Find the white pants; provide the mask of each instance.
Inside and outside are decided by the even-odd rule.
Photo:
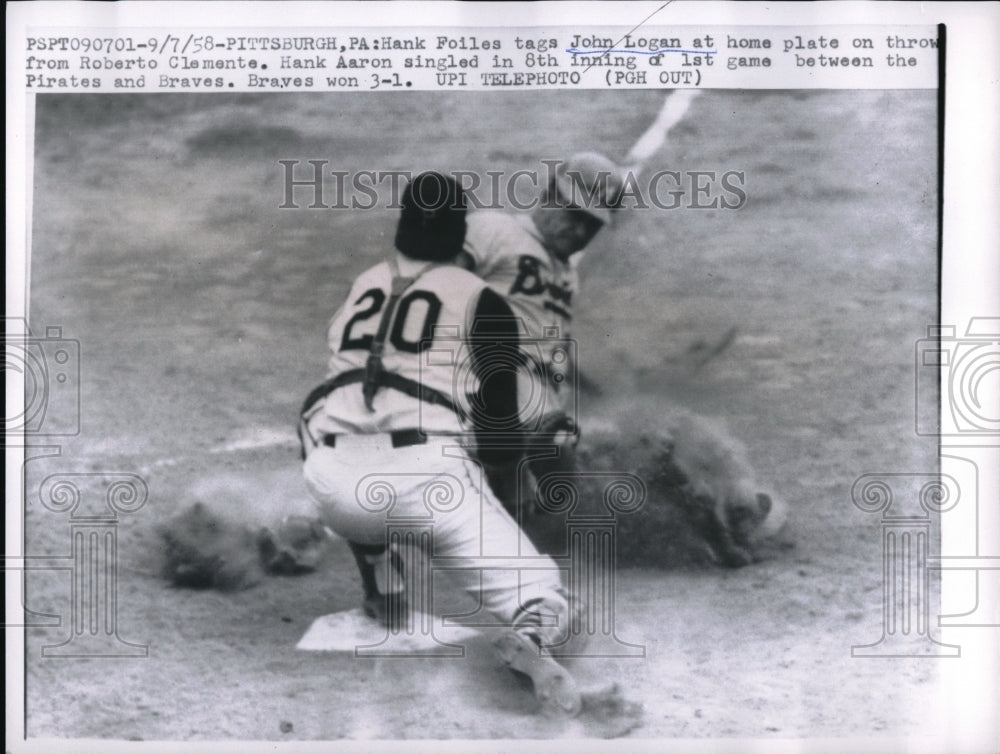
[[[562,642],[569,623],[569,607],[556,562],[538,552],[486,485],[480,468],[453,438],[431,438],[427,444],[393,449],[389,435],[338,435],[335,448],[321,445],[311,450],[304,464],[304,477],[326,523],[341,536],[361,544],[385,543],[388,530],[411,526],[432,531],[428,555],[435,567],[444,569],[470,593],[482,599],[484,607],[506,625],[540,624],[536,631],[544,645]]]

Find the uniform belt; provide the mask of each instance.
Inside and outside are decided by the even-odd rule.
[[[394,431],[396,432],[389,433],[392,448],[399,448],[425,444],[427,443],[427,436],[416,429]],[[338,434],[326,434],[322,440],[322,444],[328,447],[336,448]]]

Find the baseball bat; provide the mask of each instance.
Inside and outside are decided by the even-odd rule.
[[[696,89],[679,89],[668,94],[659,112],[654,120],[632,147],[625,159],[625,175],[631,172],[634,177],[643,169],[646,164],[666,143],[669,132],[686,114],[692,102],[701,92]],[[732,326],[720,338],[708,344],[700,342],[688,350],[687,356],[691,357],[693,369],[697,371],[728,348],[736,338],[737,326]]]
[[[666,142],[669,131],[685,116],[692,102],[701,91],[696,89],[678,89],[668,94],[657,116],[647,129],[639,138],[629,152],[624,161],[626,172],[637,173],[654,154],[661,149]]]

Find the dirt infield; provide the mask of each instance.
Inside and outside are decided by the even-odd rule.
[[[330,170],[516,170],[587,148],[622,157],[661,106],[664,92],[349,95],[38,95],[36,114],[30,313],[33,329],[57,326],[80,346],[81,432],[54,455],[27,462],[26,554],[63,556],[70,547],[69,522],[39,503],[39,484],[53,473],[138,474],[148,486],[150,500],[118,523],[118,635],[148,648],[147,658],[42,658],[41,648],[67,639],[72,582],[67,570],[33,571],[26,576],[26,607],[62,618],[61,626],[26,631],[27,729],[29,736],[160,740],[406,738],[826,738],[919,735],[932,728],[938,663],[925,659],[855,659],[850,648],[882,636],[882,536],[878,519],[852,505],[851,484],[864,473],[937,470],[935,442],[914,433],[914,346],[937,317],[935,92],[704,92],[650,169],[744,172],[747,203],[741,210],[679,209],[627,212],[598,237],[583,264],[574,335],[589,388],[581,411],[595,414],[613,401],[643,407],[663,400],[722,421],[746,444],[756,475],[790,506],[789,526],[762,562],[735,571],[684,563],[668,570],[633,568],[617,573],[615,626],[621,640],[646,646],[645,658],[579,660],[581,676],[617,680],[642,715],[599,712],[565,723],[536,716],[531,697],[477,638],[462,659],[368,659],[294,651],[314,617],[358,606],[361,594],[347,548],[338,543],[316,574],[265,580],[248,590],[227,593],[170,588],[159,576],[155,526],[173,513],[191,482],[229,472],[303,505],[293,422],[301,399],[325,375],[325,325],[356,275],[391,246],[394,212],[284,208],[283,160],[328,160]]]

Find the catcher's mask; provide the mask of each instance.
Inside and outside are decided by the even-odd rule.
[[[464,193],[455,180],[436,172],[425,172],[414,178],[405,188],[402,199],[402,208],[395,239],[395,247],[407,257],[421,261],[444,262],[452,260],[462,251],[466,230],[466,199]]]

